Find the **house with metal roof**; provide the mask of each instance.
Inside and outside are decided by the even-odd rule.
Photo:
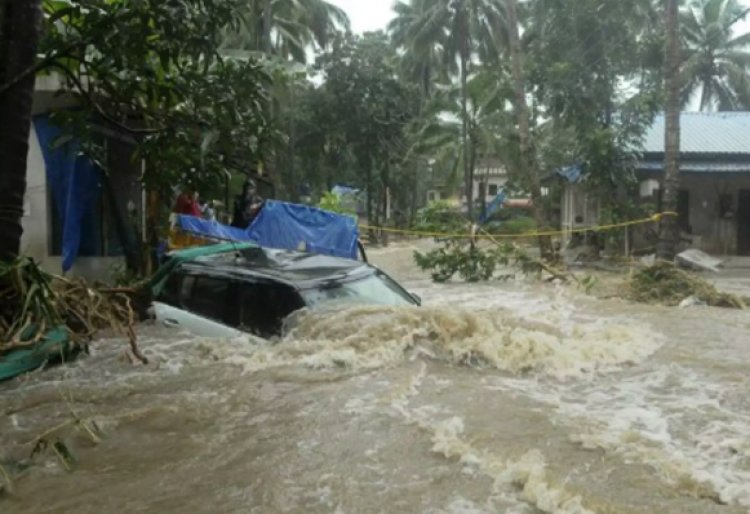
[[[750,255],[750,112],[705,113],[686,112],[681,115],[680,187],[678,195],[678,219],[684,244],[712,253]],[[663,115],[658,115],[647,131],[635,169],[639,181],[638,202],[653,205],[656,211],[661,210],[661,194],[664,171],[664,138],[665,120]],[[561,205],[562,227],[565,231],[599,225],[600,201],[586,192],[585,175],[572,166],[559,172],[565,184]]]

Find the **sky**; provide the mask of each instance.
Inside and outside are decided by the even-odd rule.
[[[350,18],[353,32],[358,33],[385,29],[394,15],[392,10],[393,0],[327,0],[331,3],[340,7],[346,11]]]

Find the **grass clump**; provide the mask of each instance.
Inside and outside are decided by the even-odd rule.
[[[675,264],[668,262],[658,262],[653,265],[636,272],[629,280],[627,284],[629,298],[635,302],[673,306],[678,306],[685,298],[693,297],[711,306],[742,309],[746,306],[740,298],[730,294],[720,292],[710,283],[694,274],[679,268]]]

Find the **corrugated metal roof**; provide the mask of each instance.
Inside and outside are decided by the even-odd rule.
[[[680,161],[680,173],[750,173],[750,163],[714,162],[690,162]],[[644,162],[639,162],[636,167],[637,171],[646,172],[662,172],[664,165],[663,161],[648,161]]]
[[[750,154],[750,112],[703,113],[699,112],[682,112],[681,117],[681,153],[726,154]],[[651,126],[646,132],[642,151],[646,153],[664,153],[664,142],[665,120],[664,115],[658,115]]]

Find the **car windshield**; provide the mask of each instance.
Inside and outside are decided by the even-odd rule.
[[[339,282],[331,282],[314,289],[306,290],[301,292],[308,306],[314,308],[340,302],[396,306],[414,305],[415,301],[404,290],[388,277],[380,272],[358,280]]]

